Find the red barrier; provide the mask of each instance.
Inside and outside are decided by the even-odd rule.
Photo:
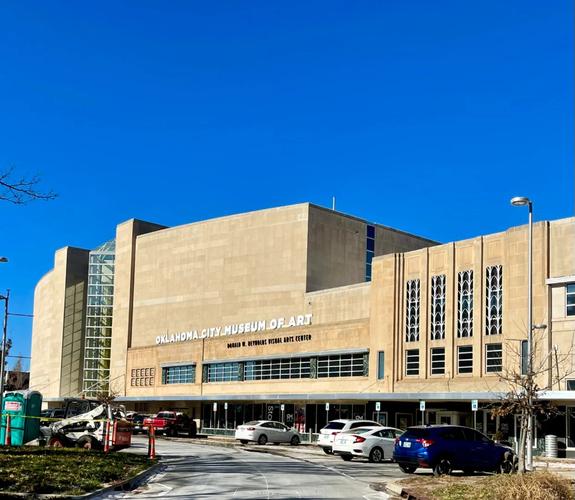
[[[5,441],[5,445],[7,446],[11,446],[11,415],[7,413],[6,418]]]
[[[148,456],[150,459],[154,459],[156,454],[155,453],[155,429],[153,425],[151,425],[148,430],[148,435],[149,439],[148,446]]]
[[[109,445],[111,429],[110,428],[110,422],[108,419],[105,424],[104,446],[104,452],[107,453],[111,450]]]

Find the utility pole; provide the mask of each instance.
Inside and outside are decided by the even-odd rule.
[[[1,348],[0,365],[0,411],[3,411],[3,397],[5,382],[5,368],[6,354],[7,332],[8,313],[9,301],[10,290],[7,290],[6,295],[0,295],[0,300],[4,300],[4,313],[3,328]]]

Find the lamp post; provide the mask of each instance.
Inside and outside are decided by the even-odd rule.
[[[5,381],[5,371],[6,351],[7,333],[8,311],[9,300],[10,290],[7,291],[6,295],[0,295],[0,300],[4,300],[4,314],[3,325],[1,349],[0,360],[0,411],[3,411],[3,397]]]
[[[527,324],[528,328],[527,351],[527,377],[533,377],[533,332],[532,309],[532,297],[533,293],[532,286],[532,258],[533,236],[532,205],[532,201],[526,197],[515,197],[510,200],[513,206],[528,206],[528,319]],[[532,469],[532,417],[531,415],[528,422],[527,437],[526,468]],[[533,402],[529,399],[528,403],[531,408]]]

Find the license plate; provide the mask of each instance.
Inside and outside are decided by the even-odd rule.
[[[408,448],[412,447],[411,446],[411,442],[405,441],[403,443],[403,447]]]

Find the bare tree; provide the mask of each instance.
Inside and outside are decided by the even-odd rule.
[[[111,389],[107,390],[103,390],[96,393],[95,398],[101,403],[110,405],[119,395],[119,392],[112,390],[114,389]]]
[[[13,344],[11,338],[7,338],[6,343],[4,357],[4,367],[5,371],[7,369],[8,361],[8,357]],[[0,354],[1,352],[1,346],[0,348]]]
[[[520,430],[518,449],[518,472],[523,474],[526,470],[527,437],[530,428],[529,423],[535,417],[549,418],[558,414],[559,410],[552,402],[541,398],[544,392],[552,389],[554,385],[560,386],[562,381],[569,377],[572,372],[571,362],[573,357],[573,341],[567,353],[559,353],[557,346],[546,354],[542,351],[544,337],[542,333],[534,333],[530,360],[524,358],[521,347],[517,348],[512,345],[507,346],[508,366],[514,366],[519,368],[505,370],[500,376],[500,380],[506,383],[508,387],[508,391],[499,402],[493,405],[491,412],[493,416],[519,416]]]
[[[18,205],[25,204],[34,200],[53,200],[58,196],[54,191],[43,191],[39,190],[39,185],[41,180],[39,176],[35,175],[31,176],[16,176],[11,168],[0,173],[0,201],[6,201]]]
[[[23,370],[22,358],[20,357],[18,357],[16,361],[12,367],[11,371],[16,372],[22,372]]]

